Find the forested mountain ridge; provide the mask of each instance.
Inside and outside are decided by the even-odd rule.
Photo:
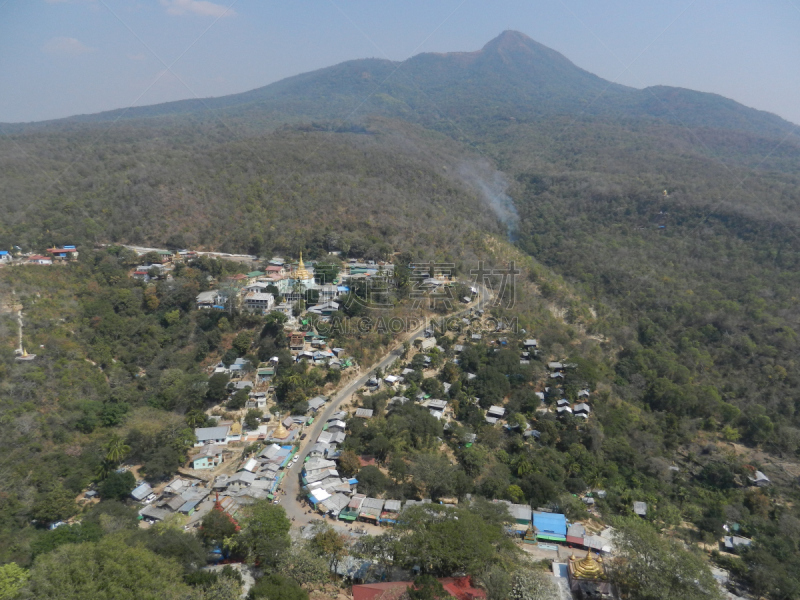
[[[414,259],[454,262],[463,276],[490,246],[508,258],[529,257],[514,311],[552,360],[575,359],[582,380],[599,395],[589,428],[541,417],[528,380],[497,400],[544,430],[546,440],[534,446],[484,426],[481,416],[470,415],[479,436],[475,452],[458,451],[459,466],[475,468],[468,491],[499,497],[515,486],[525,501],[544,503],[594,483],[608,488],[607,515],[626,514],[633,500],[644,498],[655,508],[649,520],[683,539],[713,543],[731,522],[757,541],[752,552],[717,559],[758,593],[781,600],[798,597],[798,544],[800,525],[795,480],[769,462],[796,465],[800,451],[800,310],[797,303],[800,270],[798,142],[791,123],[715,95],[666,87],[636,90],[604,81],[522,35],[508,31],[476,52],[418,55],[401,64],[377,59],[352,61],[230,97],[180,102],[24,126],[4,126],[0,146],[0,249],[16,244],[37,252],[53,244],[77,243],[86,258],[54,277],[41,303],[36,295],[44,278],[31,267],[7,271],[5,281],[25,293],[43,360],[33,365],[16,365],[7,346],[0,378],[4,422],[18,428],[20,457],[13,481],[24,482],[44,447],[49,467],[10,494],[0,525],[9,533],[26,526],[32,516],[52,514],[51,500],[61,510],[90,478],[110,428],[154,429],[144,405],[181,414],[176,398],[200,379],[198,360],[224,352],[239,323],[221,325],[192,309],[194,293],[205,286],[206,270],[192,268],[178,286],[158,284],[154,309],[145,286],[125,278],[135,260],[118,249],[88,253],[94,244],[120,242],[318,257],[333,249],[354,257],[382,258],[395,251]],[[469,365],[500,380],[519,375],[518,357],[478,344]],[[743,482],[758,467],[766,469],[777,485],[767,490],[746,489]],[[500,224],[491,204],[500,199],[515,218]],[[28,541],[4,550],[7,557],[32,556]],[[65,401],[60,412],[36,405],[36,400]],[[554,322],[544,307],[554,307],[568,323]],[[119,414],[117,403],[135,407],[134,417]],[[516,249],[496,241],[511,231]],[[153,461],[173,467],[177,460],[171,455]],[[86,361],[98,362],[108,380]]]
[[[240,120],[250,125],[278,124],[290,119],[351,119],[371,114],[418,120],[429,125],[440,120],[469,121],[477,117],[493,119],[533,119],[563,114],[604,116],[612,118],[654,119],[684,126],[705,126],[771,136],[785,136],[793,131],[792,124],[772,114],[747,107],[719,95],[666,86],[656,86],[639,90],[607,81],[576,66],[561,54],[515,31],[506,31],[475,52],[423,53],[399,63],[383,59],[359,59],[298,75],[247,92],[220,97],[177,101],[151,106],[126,108],[29,125],[2,125],[4,129],[16,132],[50,127],[69,128],[81,123],[96,123],[183,116]]]

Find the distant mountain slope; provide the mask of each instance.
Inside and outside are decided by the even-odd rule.
[[[370,128],[341,133],[286,129],[242,140],[182,140],[178,132],[171,136],[133,138],[128,128],[113,129],[97,139],[92,136],[28,136],[16,144],[0,142],[0,179],[5,194],[0,198],[0,249],[16,244],[37,248],[66,243],[121,242],[215,248],[232,252],[242,247],[255,254],[277,250],[297,253],[304,250],[362,248],[362,252],[386,255],[395,249],[419,247],[421,255],[451,257],[467,254],[485,232],[500,232],[490,207],[456,173],[462,164],[477,164],[479,157],[455,146],[444,135],[422,133],[418,127],[397,122],[376,122]]]
[[[470,134],[483,129],[486,121],[517,119],[539,119],[556,115],[595,116],[617,119],[641,119],[746,132],[764,136],[787,136],[795,126],[772,114],[753,109],[717,95],[664,86],[638,90],[604,80],[576,66],[564,56],[516,31],[506,31],[475,52],[423,53],[402,62],[374,59],[355,60],[296,76],[248,92],[215,98],[197,99],[83,115],[32,126],[69,127],[79,123],[185,117],[207,120],[219,117],[258,127],[273,127],[289,120],[328,119],[351,120],[368,115],[384,115],[442,127],[468,128]],[[30,126],[13,126],[17,132]]]

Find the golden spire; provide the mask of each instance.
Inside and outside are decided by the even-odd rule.
[[[585,558],[578,560],[573,554],[570,558],[570,566],[574,577],[580,579],[592,580],[603,579],[606,577],[604,567],[600,558],[596,559],[592,558],[591,553],[587,553]]]
[[[272,433],[272,438],[277,439],[284,439],[289,436],[289,432],[284,426],[280,419],[280,413],[276,413],[276,418],[278,421],[278,426]]]
[[[302,280],[307,280],[312,278],[312,276],[305,267],[302,257],[302,252],[300,252],[300,258],[297,271],[295,273],[295,279]]]

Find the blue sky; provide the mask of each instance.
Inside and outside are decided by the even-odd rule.
[[[660,3],[622,0],[385,0],[0,0],[0,122],[33,121],[186,98],[216,96],[249,90],[300,73],[355,58],[376,57],[403,60],[419,52],[476,50],[505,29],[516,29],[565,55],[579,66],[613,81],[636,87],[663,84],[715,92],[800,124],[800,0],[668,0]]]

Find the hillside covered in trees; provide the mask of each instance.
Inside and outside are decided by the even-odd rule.
[[[583,485],[608,487],[607,514],[626,515],[630,502],[643,496],[658,507],[650,520],[661,530],[696,543],[717,540],[724,524],[736,522],[757,544],[743,555],[718,559],[748,588],[773,599],[795,598],[800,590],[796,466],[800,457],[799,307],[799,144],[793,124],[714,95],[665,87],[637,90],[605,82],[520,34],[508,31],[477,52],[418,56],[401,63],[375,60],[353,61],[231,97],[181,102],[31,125],[1,126],[0,148],[0,247],[38,251],[55,244],[137,244],[253,253],[322,256],[331,251],[378,261],[400,251],[415,259],[456,263],[463,276],[479,258],[525,264],[513,312],[554,360],[569,359],[580,365],[578,378],[605,398],[591,429],[542,420],[543,441],[534,447],[495,434],[464,411],[460,417],[480,434],[469,452],[452,436],[459,470],[448,493],[491,495],[537,503],[560,502]],[[151,292],[125,275],[136,259],[117,249],[85,253],[79,264],[48,272],[49,281],[27,270],[0,272],[3,286],[23,296],[33,339],[44,346],[42,364],[22,365],[13,361],[14,320],[4,318],[0,393],[5,435],[0,525],[8,541],[0,558],[30,565],[47,535],[30,524],[70,516],[75,494],[97,475],[112,431],[124,435],[149,473],[170,473],[186,457],[186,415],[206,401],[202,361],[228,351],[235,332],[261,326],[243,319],[221,324],[190,309],[212,266],[198,264]],[[480,344],[468,352],[475,369],[516,383],[488,388],[534,423],[533,377],[511,362]],[[410,462],[433,447],[402,447],[398,420],[367,426],[352,436],[353,450],[364,452],[383,444],[387,465],[400,450]],[[774,465],[772,488],[748,491],[742,484],[761,463]],[[401,477],[380,485],[413,496]],[[147,450],[155,438],[164,450],[158,457]],[[453,385],[467,374],[450,372]]]

